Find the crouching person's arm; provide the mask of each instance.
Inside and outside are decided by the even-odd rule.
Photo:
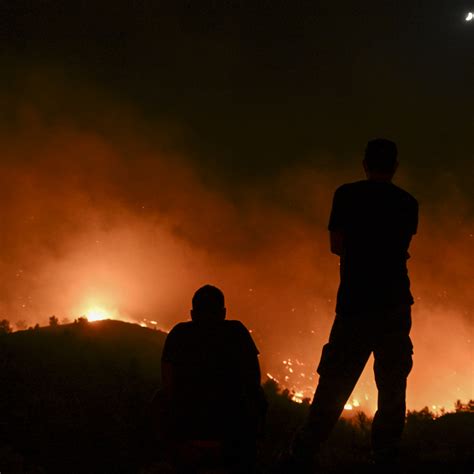
[[[255,366],[256,382],[254,386],[255,392],[255,397],[257,416],[257,429],[256,434],[258,438],[263,438],[264,433],[268,403],[262,386],[261,385],[261,376],[259,363],[258,356],[255,356]]]
[[[258,438],[263,436],[267,409],[268,404],[261,384],[261,373],[258,356],[259,352],[249,332],[245,328],[245,344],[241,345],[247,349],[242,352],[244,357],[243,372],[243,376],[248,400],[250,416],[253,420],[252,424],[255,428],[255,434]]]
[[[171,331],[165,342],[161,359],[161,389],[156,393],[154,403],[156,417],[155,420],[158,439],[165,444],[171,441],[175,435],[175,422],[174,418],[175,410],[175,364],[173,364],[175,348],[175,336],[174,331]]]

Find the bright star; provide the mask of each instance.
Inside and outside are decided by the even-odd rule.
[[[469,12],[466,18],[466,21],[470,21],[474,20],[474,14],[473,12]]]

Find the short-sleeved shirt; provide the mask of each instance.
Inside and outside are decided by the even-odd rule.
[[[245,407],[250,397],[255,397],[260,383],[260,375],[258,363],[258,350],[249,332],[241,322],[233,320],[225,320],[212,323],[185,322],[177,324],[167,336],[162,355],[162,361],[173,365],[173,404],[175,408],[174,416],[179,436],[187,438],[206,439],[229,436],[227,429],[234,432],[241,426],[246,415]]]
[[[404,304],[413,304],[407,268],[408,248],[412,235],[417,232],[418,218],[418,204],[415,198],[405,191],[390,182],[381,182],[366,180],[343,185],[336,190],[329,222],[328,230],[342,232],[344,241],[344,249],[340,264],[340,284],[338,292],[336,311],[340,314],[388,308]]]

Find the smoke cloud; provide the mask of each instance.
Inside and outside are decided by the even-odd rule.
[[[260,350],[264,371],[304,396],[310,396],[318,380],[314,372],[333,319],[338,279],[338,259],[329,252],[326,226],[333,192],[340,183],[362,178],[358,156],[344,168],[331,156],[314,157],[310,165],[296,165],[256,180],[220,179],[218,156],[210,157],[218,164],[202,168],[183,125],[146,118],[126,104],[102,98],[100,92],[50,83],[42,77],[32,76],[22,90],[4,98],[6,105],[1,125],[0,207],[0,317],[19,322],[46,324],[50,315],[72,320],[93,307],[103,308],[113,317],[140,322],[156,321],[159,328],[169,330],[176,322],[188,318],[191,297],[196,288],[209,282],[224,289],[230,318],[240,319],[250,328]],[[397,183],[423,198],[433,194],[425,189],[443,181],[444,198],[420,202],[421,220],[418,235],[414,237],[409,265],[415,298],[413,335],[416,365],[409,380],[409,408],[451,406],[456,399],[474,398],[472,337],[473,275],[470,259],[473,239],[472,208],[452,177],[436,176],[418,183],[408,166],[402,169]],[[352,396],[368,411],[375,407],[376,394],[369,366]]]

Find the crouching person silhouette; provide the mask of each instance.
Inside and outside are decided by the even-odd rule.
[[[407,377],[412,367],[412,344],[410,338],[412,298],[406,262],[409,257],[408,249],[412,236],[417,231],[418,203],[412,196],[391,182],[398,165],[396,144],[388,140],[378,139],[368,142],[363,163],[368,179],[341,186],[335,193],[329,224],[331,251],[340,257],[340,284],[338,292],[335,318],[328,342],[323,348],[318,370],[320,377],[306,424],[294,439],[292,460],[295,472],[314,472],[314,455],[333,429],[371,354],[374,354],[374,371],[378,394],[378,408],[372,424],[372,440],[375,462],[383,473],[397,471],[399,445],[405,421],[405,397]]]
[[[196,291],[192,300],[191,321],[177,324],[167,336],[162,355],[162,379],[163,393],[167,409],[167,438],[175,467],[179,473],[203,473],[207,472],[238,473],[252,473],[255,469],[257,440],[264,418],[265,402],[260,382],[260,371],[257,348],[249,332],[242,323],[236,320],[226,320],[226,311],[223,292],[215,287],[207,285]]]

